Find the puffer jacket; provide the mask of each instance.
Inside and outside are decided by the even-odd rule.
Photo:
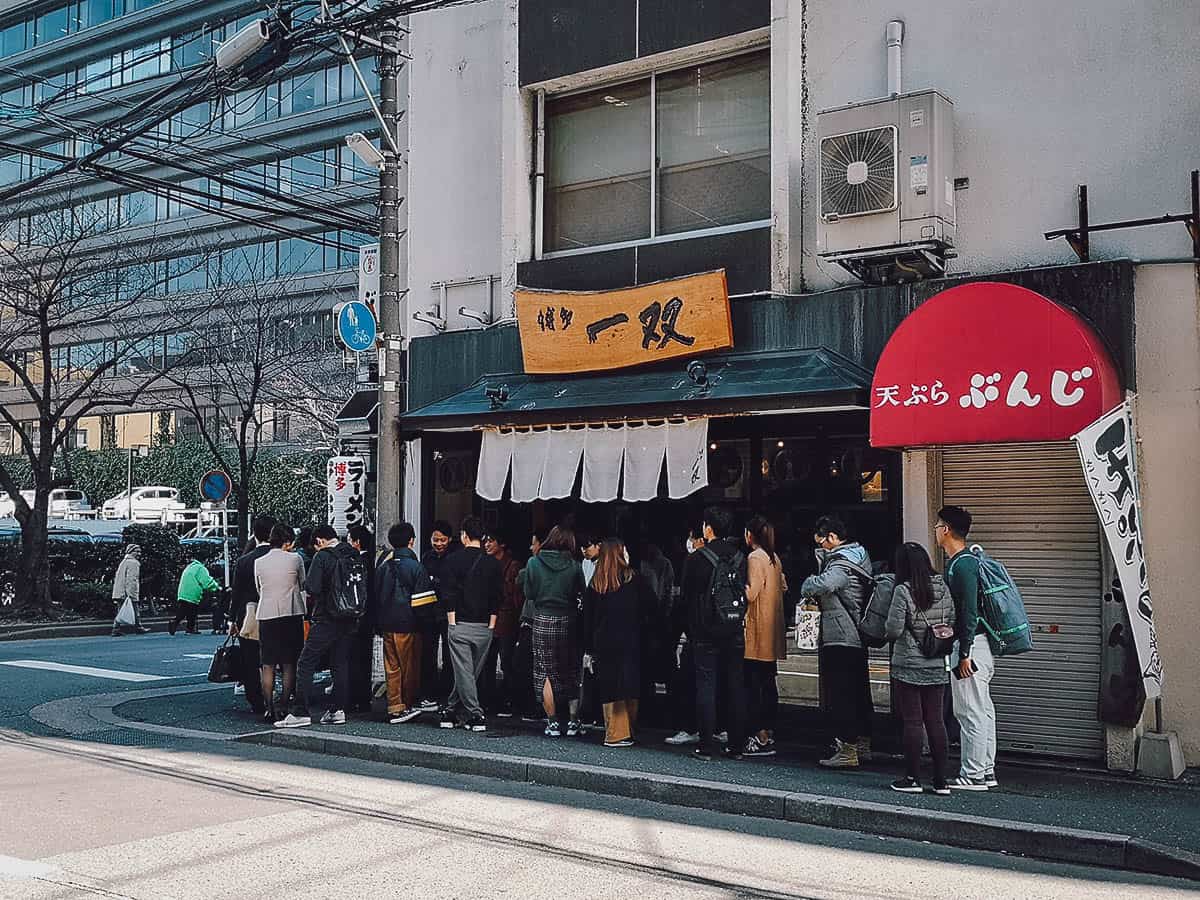
[[[941,576],[935,575],[931,578],[935,601],[928,611],[921,612],[916,609],[908,583],[902,583],[896,586],[887,618],[886,637],[894,642],[891,661],[891,677],[906,684],[919,685],[946,684],[949,679],[944,657],[926,658],[921,651],[920,644],[929,625],[940,624],[956,625],[956,612],[951,592]],[[905,625],[911,622],[911,629]]]
[[[863,602],[872,585],[847,564],[852,564],[870,573],[871,563],[865,547],[855,542],[848,542],[831,552],[817,550],[820,573],[806,579],[801,588],[801,596],[815,598],[819,603],[821,613],[820,642],[822,646],[862,647],[859,631]]]

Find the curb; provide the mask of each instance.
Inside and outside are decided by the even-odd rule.
[[[25,640],[99,636],[110,635],[112,628],[111,620],[104,621],[88,621],[72,624],[57,625],[53,624],[42,624],[7,626],[0,627],[0,642]],[[171,617],[142,618],[142,624],[153,631],[166,631]]]
[[[952,819],[939,812],[818,795],[739,786],[725,783],[523,757],[353,736],[337,736],[284,730],[243,734],[237,741],[395,765],[420,767],[460,774],[475,775],[710,810],[992,852],[1001,852],[1061,863],[1119,869],[1200,881],[1200,855],[1123,835],[1072,829],[985,817],[956,815]]]

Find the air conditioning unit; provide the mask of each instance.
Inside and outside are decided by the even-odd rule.
[[[925,90],[818,112],[817,123],[820,154],[818,256],[838,263],[866,282],[885,283],[945,274],[945,260],[954,256],[955,224],[955,199],[953,149],[953,103],[936,90]]]

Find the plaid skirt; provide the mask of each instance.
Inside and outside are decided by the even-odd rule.
[[[537,615],[533,619],[534,685],[535,695],[540,699],[545,681],[549,680],[557,701],[569,701],[578,697],[582,663],[582,655],[577,642],[576,630],[570,616],[545,616]]]

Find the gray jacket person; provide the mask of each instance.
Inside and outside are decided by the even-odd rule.
[[[125,632],[121,629],[131,628],[138,633],[146,633],[150,630],[141,625],[138,604],[140,597],[140,567],[141,547],[136,544],[128,544],[125,550],[125,554],[116,571],[112,591],[112,598],[116,607],[116,614],[114,618],[112,636],[120,636]],[[134,612],[134,622],[132,626],[120,623],[116,616],[119,616],[126,599],[131,601]]]

